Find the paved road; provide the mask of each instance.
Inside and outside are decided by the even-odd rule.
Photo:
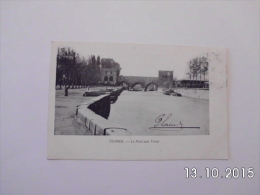
[[[83,93],[87,90],[85,89],[69,89],[69,94],[68,96],[64,96],[64,89],[60,90],[56,90],[55,107],[55,128],[54,133],[57,135],[86,135],[91,134],[90,132],[86,131],[87,130],[74,120],[76,112],[76,107],[85,101],[86,101],[93,98],[94,97],[83,97]]]
[[[134,135],[205,135],[209,134],[209,101],[194,99],[193,98],[169,96],[165,95],[160,92],[145,92],[123,91],[116,102],[111,105],[110,117],[107,119],[121,127],[125,127]],[[173,128],[167,128],[169,127],[175,127]]]

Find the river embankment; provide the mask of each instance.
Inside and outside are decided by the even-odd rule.
[[[122,92],[122,88],[112,89],[105,87],[96,87],[89,90],[85,88],[81,89],[69,89],[68,96],[64,96],[65,90],[56,90],[55,109],[55,125],[54,134],[57,135],[115,135],[114,134],[118,135],[125,134],[126,132],[115,128],[118,128],[118,125],[106,120],[110,113],[110,108],[111,100],[116,101],[118,97]],[[95,95],[88,96],[82,94],[93,92],[98,92],[102,92],[102,95],[94,96]],[[116,127],[112,129],[108,127]]]
[[[83,94],[86,90],[86,88],[82,88],[80,89],[69,89],[68,92],[68,96],[63,95],[65,94],[64,89],[56,90],[55,93],[55,125],[54,134],[57,135],[88,135],[92,133],[87,131],[86,131],[84,127],[80,124],[75,121],[74,119],[76,115],[76,110],[77,106],[86,101],[89,100],[93,99],[93,97],[83,97]]]
[[[204,88],[199,89],[187,88],[175,88],[174,91],[180,94],[185,97],[195,98],[198,99],[205,100],[209,101],[209,90],[207,89],[202,89]]]

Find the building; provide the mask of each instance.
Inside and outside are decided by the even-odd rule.
[[[116,68],[101,68],[101,83],[108,84],[116,84],[118,79],[118,69]]]
[[[158,82],[159,87],[168,88],[172,88],[173,86],[173,71],[167,71],[159,70],[159,84]]]
[[[201,80],[197,80],[181,79],[183,80],[178,80],[176,83],[176,87],[187,88],[209,88],[209,85],[208,81]]]

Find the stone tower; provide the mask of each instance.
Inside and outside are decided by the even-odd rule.
[[[159,76],[158,74],[159,81],[158,85],[159,87],[168,88],[172,88],[173,86],[173,72],[175,71],[171,71],[159,70]]]

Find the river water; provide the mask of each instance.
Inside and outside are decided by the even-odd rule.
[[[209,101],[208,101],[185,97],[180,97],[165,95],[161,92],[153,91],[148,92],[138,91],[123,91],[114,104],[111,104],[111,108],[110,115],[108,119],[119,127],[127,128],[132,135],[209,135]]]

